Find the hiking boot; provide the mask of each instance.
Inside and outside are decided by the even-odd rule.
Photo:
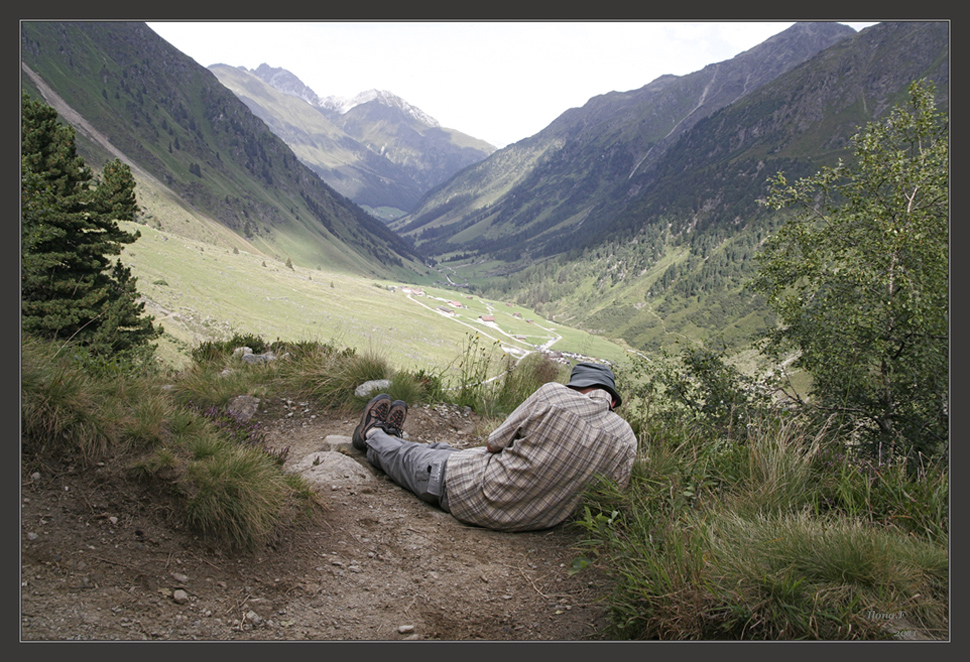
[[[407,416],[408,406],[403,400],[395,400],[391,405],[386,418],[386,432],[395,436],[403,437],[403,427]]]
[[[352,438],[352,443],[355,448],[361,451],[366,451],[366,446],[365,441],[367,432],[375,426],[385,430],[385,421],[388,415],[392,402],[390,396],[386,394],[379,394],[371,399],[364,408],[360,421],[353,431]]]

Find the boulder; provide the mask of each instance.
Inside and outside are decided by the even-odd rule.
[[[353,487],[357,487],[376,480],[374,474],[359,462],[343,452],[327,447],[323,450],[310,453],[295,463],[289,466],[287,471],[302,475],[310,486],[321,491]]]

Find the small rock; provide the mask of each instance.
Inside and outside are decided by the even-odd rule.
[[[355,393],[358,397],[365,397],[375,391],[385,391],[389,389],[392,381],[384,379],[382,380],[371,380],[363,383],[356,388]]]
[[[239,422],[246,422],[250,420],[257,411],[260,400],[252,396],[244,395],[233,397],[230,402],[228,408],[230,414]]]
[[[246,622],[250,623],[254,625],[258,625],[262,622],[262,618],[254,611],[251,610],[246,613],[245,618]]]
[[[189,601],[189,597],[187,592],[182,589],[176,589],[172,594],[173,601],[178,604],[185,604]]]
[[[170,574],[176,581],[183,584],[188,582],[188,576],[182,573],[174,572]]]
[[[400,625],[398,628],[398,632],[401,634],[406,634],[410,633],[414,631],[414,625]]]
[[[339,451],[343,450],[348,451],[352,449],[352,439],[350,436],[342,435],[327,435],[323,441],[322,451]]]

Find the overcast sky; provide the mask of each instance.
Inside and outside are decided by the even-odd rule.
[[[289,70],[320,96],[352,97],[370,89],[388,90],[435,118],[441,125],[484,140],[500,148],[541,131],[568,108],[579,107],[596,95],[640,88],[663,74],[686,75],[715,62],[727,60],[791,26],[793,22],[652,22],[648,21],[454,22],[270,22],[147,22],[161,37],[204,67],[218,63],[255,69],[262,63]],[[859,31],[875,22],[843,21]]]

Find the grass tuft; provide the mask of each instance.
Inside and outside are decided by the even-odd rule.
[[[290,485],[276,463],[267,455],[221,440],[199,438],[191,445],[192,459],[178,484],[185,496],[184,506],[187,522],[197,530],[204,534],[228,541],[233,546],[250,549],[267,540],[280,524],[279,517],[292,493]]]
[[[112,426],[108,410],[102,406],[106,386],[70,362],[69,346],[40,343],[25,336],[22,346],[21,375],[21,412],[22,450],[29,457],[41,457],[63,454],[78,455],[89,462],[104,456],[117,441],[117,429]],[[59,353],[65,347],[68,351]]]

